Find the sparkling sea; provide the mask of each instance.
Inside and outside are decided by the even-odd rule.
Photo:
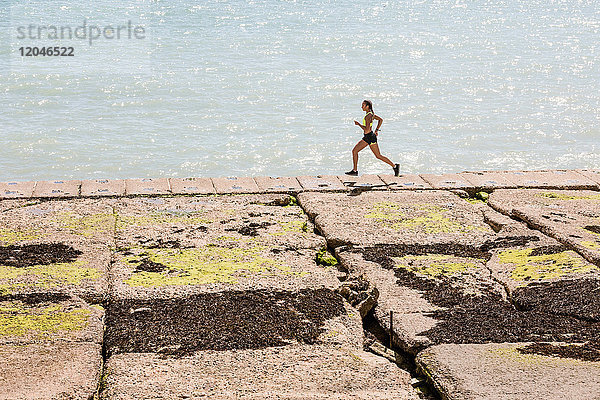
[[[352,168],[350,151],[362,134],[352,121],[362,119],[361,100],[373,100],[375,113],[385,119],[379,137],[380,150],[408,173],[441,173],[467,170],[600,168],[600,3],[596,0],[417,1],[279,0],[248,1],[116,0],[0,0],[0,138],[0,181],[23,180],[155,177],[279,176],[339,174]],[[73,46],[74,57],[21,57],[20,47]],[[391,169],[365,149],[360,155],[360,173],[391,173]],[[52,27],[63,33],[81,27],[79,37],[51,36]],[[91,25],[104,33],[92,41]],[[113,37],[120,26],[120,38]]]

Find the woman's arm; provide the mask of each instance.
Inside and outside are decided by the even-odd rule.
[[[365,125],[360,124],[359,122],[355,120],[355,125],[356,125],[363,129],[365,135],[366,134],[372,131],[367,127],[371,126],[371,123],[373,118],[374,117],[370,114],[365,117]],[[380,121],[379,126],[381,123]]]
[[[383,120],[382,118],[376,115],[374,115],[373,118],[378,121],[377,127],[376,127],[375,132],[376,136],[382,124]]]

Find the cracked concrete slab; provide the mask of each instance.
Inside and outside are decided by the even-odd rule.
[[[552,237],[575,250],[590,262],[600,265],[600,193],[592,191],[512,190],[501,190],[493,193],[490,197],[489,203],[492,207],[505,214],[521,219],[531,226]]]
[[[575,171],[577,172],[589,179],[595,182],[600,186],[600,170],[596,169],[581,169]]]
[[[33,240],[43,240],[47,242],[70,240],[84,240],[89,242],[110,245],[114,243],[114,231],[115,219],[111,205],[114,199],[73,199],[71,200],[55,200],[36,203],[8,210],[0,214],[0,245],[11,245]]]
[[[335,247],[342,245],[403,244],[437,245],[442,246],[450,244],[471,247],[477,247],[494,238],[494,232],[490,226],[485,223],[479,209],[463,199],[444,191],[399,191],[397,192],[368,192],[355,196],[344,194],[318,193],[301,193],[298,198],[303,208],[315,221],[317,227],[325,237],[330,246]]]
[[[45,343],[43,344],[11,345],[0,345],[0,393],[0,398],[18,400],[92,399],[96,395],[102,366],[101,345],[90,343]]]
[[[317,176],[301,176],[297,177],[298,180],[302,187],[306,191],[345,191],[346,187],[342,183],[338,177],[333,175],[319,175]]]
[[[250,177],[224,177],[220,178],[212,178],[213,184],[216,190],[217,194],[247,193],[259,193],[260,190],[254,179]]]
[[[459,174],[448,173],[439,175],[433,174],[421,174],[420,176],[435,189],[461,189],[466,190],[474,187],[474,185],[468,180],[466,176]]]
[[[348,190],[388,190],[388,185],[377,175],[364,175],[356,176],[342,175],[337,177]]]
[[[566,400],[595,399],[600,398],[600,363],[531,354],[521,354],[518,349],[523,348],[526,343],[505,343],[501,344],[451,344],[435,346],[421,352],[416,359],[417,364],[433,382],[443,398],[472,400],[530,400],[547,399]]]
[[[298,345],[254,350],[234,351],[204,351],[183,359],[166,359],[150,354],[126,354],[111,356],[106,367],[110,372],[107,377],[106,388],[100,397],[105,400],[122,400],[136,398],[171,399],[175,398],[248,399],[361,399],[418,400],[418,396],[410,384],[410,375],[385,359],[351,346],[318,345]]]

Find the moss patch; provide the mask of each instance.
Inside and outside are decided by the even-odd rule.
[[[9,294],[21,288],[28,287],[54,288],[69,285],[78,285],[85,280],[96,280],[101,277],[101,273],[97,269],[91,268],[86,268],[87,263],[84,261],[76,261],[68,263],[57,263],[46,265],[37,265],[21,268],[0,265],[0,295]],[[2,283],[3,281],[9,283]]]
[[[422,231],[428,233],[469,233],[475,231],[488,231],[487,227],[478,227],[456,221],[451,218],[450,210],[446,208],[432,204],[408,205],[402,206],[396,203],[390,202],[380,202],[373,205],[370,210],[365,216],[365,218],[372,218],[381,221],[387,226],[395,230],[405,230]],[[408,217],[407,214],[418,215],[414,217]],[[406,212],[402,210],[406,208]]]
[[[498,254],[499,261],[504,264],[511,264],[515,266],[510,277],[517,281],[550,280],[560,278],[570,274],[585,273],[599,268],[585,261],[573,251],[557,251],[549,248],[547,254],[537,254],[533,248],[527,249],[516,249],[504,250]]]
[[[85,309],[77,309],[73,310],[71,305],[53,304],[42,307],[38,306],[32,307],[21,301],[4,301],[0,303],[0,336],[23,336],[28,334],[32,334],[40,337],[47,336],[60,331],[76,331],[84,329],[87,325],[87,321],[90,316],[90,311]]]
[[[318,265],[327,266],[334,266],[338,264],[338,260],[324,247],[317,252],[315,260]]]
[[[42,238],[44,235],[36,230],[32,229],[19,231],[3,227],[0,227],[0,242],[6,245],[12,245],[23,241],[34,240]]]
[[[546,198],[562,200],[600,200],[600,194],[580,196],[567,195],[563,193],[549,192],[542,193],[536,194],[536,196]]]
[[[274,260],[261,256],[264,247],[257,246],[247,249],[239,247],[231,248],[216,246],[207,246],[199,248],[177,249],[147,249],[139,256],[128,256],[124,260],[136,265],[137,269],[125,283],[131,286],[141,286],[148,287],[172,285],[197,285],[213,283],[236,283],[237,277],[249,274],[272,273],[288,273],[291,269]],[[144,271],[139,265],[149,262],[165,267],[154,271]]]
[[[92,237],[100,233],[110,233],[114,230],[115,222],[115,215],[111,213],[100,213],[81,216],[71,212],[61,212],[54,219],[60,226],[61,228],[66,229],[78,235],[86,237]]]

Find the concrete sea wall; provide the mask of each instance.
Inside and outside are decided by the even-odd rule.
[[[209,178],[17,182],[0,183],[0,399],[123,399],[142,398],[167,399],[587,399],[600,397],[600,171],[590,170],[468,172],[442,175]]]

